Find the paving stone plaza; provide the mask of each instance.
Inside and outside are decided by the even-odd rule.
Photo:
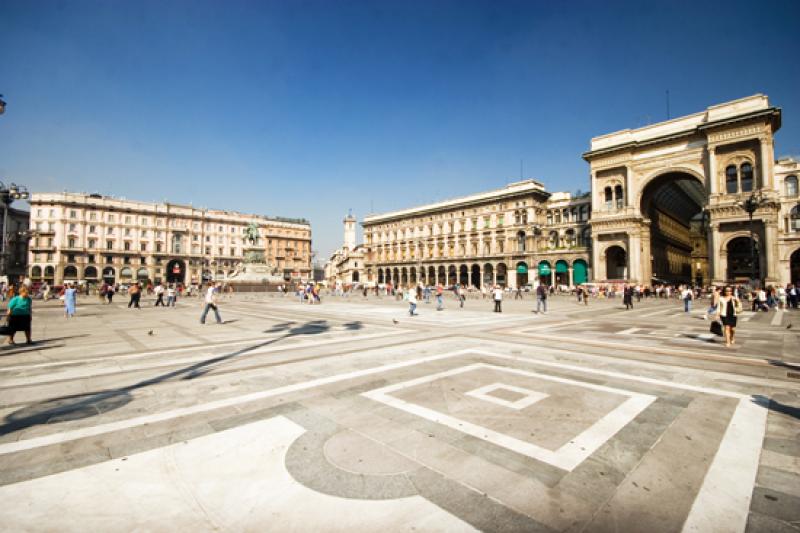
[[[58,302],[35,302],[33,346],[3,346],[0,352],[0,469],[3,530],[25,531],[795,531],[800,520],[800,312],[744,313],[735,349],[727,349],[710,334],[699,307],[687,315],[678,300],[644,300],[627,312],[618,300],[592,300],[587,307],[566,296],[550,298],[549,314],[535,314],[532,299],[504,301],[504,313],[492,313],[490,300],[468,299],[463,310],[451,299],[439,313],[433,304],[420,303],[418,317],[408,317],[406,304],[392,298],[324,297],[322,305],[301,305],[293,295],[237,295],[221,301],[222,324],[199,324],[200,301],[182,298],[175,308],[154,308],[147,298],[141,311],[84,297],[75,319],[65,319]]]

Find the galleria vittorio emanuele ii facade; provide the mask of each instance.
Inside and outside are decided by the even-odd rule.
[[[583,157],[590,165],[591,193],[577,197],[567,193],[548,193],[541,182],[527,179],[496,190],[364,218],[363,270],[358,277],[369,282],[465,284],[480,287],[491,283],[516,287],[537,282],[564,285],[626,281],[646,285],[660,282],[705,284],[747,281],[752,277],[766,284],[800,282],[800,219],[798,191],[799,162],[791,158],[774,161],[773,137],[781,126],[781,111],[762,94],[709,107],[698,113],[639,128],[595,137]]]

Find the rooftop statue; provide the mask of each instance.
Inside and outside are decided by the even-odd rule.
[[[245,231],[246,239],[250,244],[255,245],[259,238],[259,233],[257,224],[251,222],[247,227]]]

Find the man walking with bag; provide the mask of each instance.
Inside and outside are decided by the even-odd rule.
[[[540,283],[536,289],[536,301],[537,299],[536,311],[537,315],[540,311],[540,309],[543,309],[543,314],[547,314],[547,289],[544,284]]]

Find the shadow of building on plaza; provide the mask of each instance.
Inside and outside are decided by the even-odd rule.
[[[751,401],[756,404],[775,412],[787,415],[796,419],[800,419],[800,407],[797,407],[782,403],[771,398],[761,395],[753,395]]]
[[[319,334],[329,330],[330,326],[323,320],[317,320],[293,327],[294,323],[279,324],[266,332],[283,334],[229,353],[218,356],[123,387],[109,390],[60,397],[32,404],[9,414],[4,418],[4,422],[0,427],[0,436],[22,430],[33,426],[87,418],[105,413],[121,407],[133,400],[132,392],[149,386],[171,381],[196,379],[218,368],[220,363],[239,357],[253,351],[295,336]]]

